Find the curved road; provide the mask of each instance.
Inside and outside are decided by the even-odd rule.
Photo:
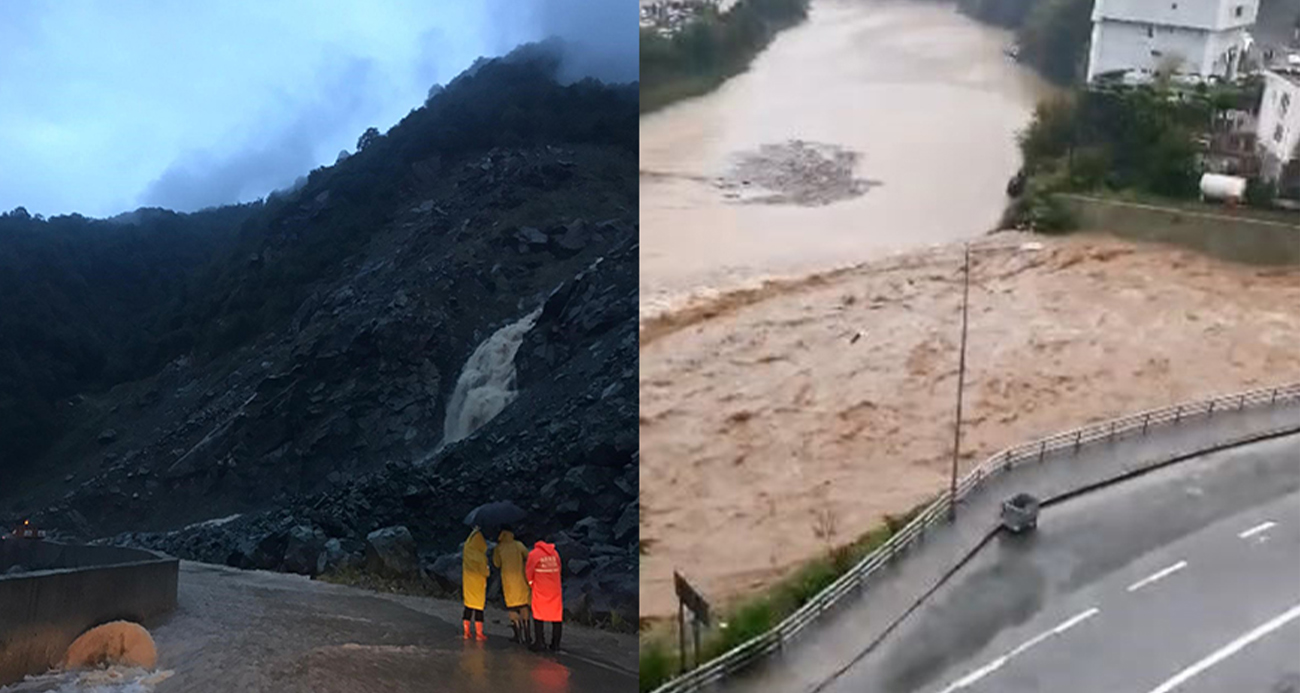
[[[83,673],[53,673],[0,689],[0,693],[221,693],[236,691],[278,693],[497,693],[601,693],[636,689],[636,637],[566,623],[561,651],[556,655],[535,654],[508,642],[509,624],[503,612],[490,606],[487,613],[488,642],[461,640],[460,602],[371,592],[290,575],[181,561],[178,609],[150,628],[159,652],[158,671],[123,670]]]
[[[886,693],[1007,693],[1050,690],[1056,693],[1114,691],[1146,693],[1233,691],[1300,692],[1300,435],[1205,456],[1045,509],[1036,535],[1017,537],[1001,534],[964,566],[880,647],[821,688],[827,692],[878,691]]]

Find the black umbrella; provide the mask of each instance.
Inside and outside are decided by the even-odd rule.
[[[464,524],[471,526],[485,527],[496,527],[517,522],[526,516],[525,511],[509,501],[501,501],[484,504],[471,511],[464,520]]]

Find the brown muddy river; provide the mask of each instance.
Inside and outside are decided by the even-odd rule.
[[[643,117],[640,126],[641,302],[643,316],[669,308],[687,296],[742,285],[762,277],[799,275],[926,245],[979,235],[994,226],[1003,208],[1005,184],[1019,166],[1015,135],[1028,123],[1035,103],[1048,89],[1039,79],[1004,55],[1012,35],[979,24],[955,12],[950,5],[911,0],[814,0],[808,21],[781,34],[747,71],[712,93]],[[831,195],[820,204],[750,202],[736,165],[795,141],[852,153],[853,181],[840,180],[851,196]]]

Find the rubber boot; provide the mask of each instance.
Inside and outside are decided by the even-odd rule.
[[[484,625],[482,621],[476,621],[475,625],[476,627],[476,636],[477,640],[482,641],[487,640],[487,636],[484,634],[483,629]]]
[[[543,622],[539,620],[534,620],[534,636],[530,649],[535,652],[543,650],[544,642]]]
[[[467,640],[471,639],[471,628],[469,620],[463,620],[464,634],[463,638]]]
[[[552,635],[550,645],[550,650],[554,652],[558,652],[561,639],[562,629],[562,622],[556,622],[552,624]]]

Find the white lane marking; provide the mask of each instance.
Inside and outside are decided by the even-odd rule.
[[[1184,568],[1189,564],[1184,560],[1165,568],[1134,583],[1127,588],[1127,592],[1133,592],[1157,581]]]
[[[1067,630],[1073,627],[1079,623],[1099,613],[1099,608],[1094,607],[1083,612],[1071,618],[1054,628],[1051,632],[1056,635],[1062,634]]]
[[[951,693],[957,690],[971,685],[991,673],[1002,667],[1009,658],[1006,656],[1001,656],[983,667],[972,672],[944,689],[942,693]]]
[[[1014,649],[1009,653],[995,659],[988,664],[970,673],[943,689],[941,693],[952,693],[959,689],[967,687],[1004,666],[1008,661],[1041,642],[1054,635],[1059,635],[1083,621],[1098,613],[1099,609],[1094,607],[1072,617],[1053,628],[1034,637]]]
[[[1252,643],[1300,616],[1300,603],[1287,611],[1248,632],[1202,659],[1179,672],[1154,689],[1149,693],[1167,693],[1206,670],[1231,656]]]
[[[1245,539],[1276,526],[1276,522],[1271,521],[1267,521],[1242,532],[1238,535],[1240,539]]]
[[[1049,630],[1040,634],[1020,645],[1013,650],[1008,654],[1008,658],[1012,658],[1018,655],[1040,643],[1050,637],[1054,634],[1054,630]]]

